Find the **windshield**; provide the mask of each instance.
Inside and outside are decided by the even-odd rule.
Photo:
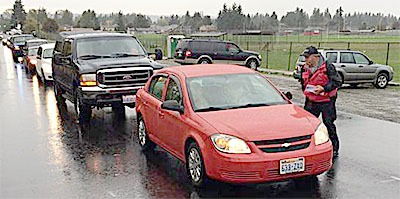
[[[205,111],[222,110],[240,108],[264,106],[280,104],[286,104],[288,103],[282,96],[265,78],[258,74],[251,73],[247,74],[233,74],[188,78],[187,85],[192,105],[195,111]]]
[[[14,39],[14,43],[22,44],[26,43],[24,42],[33,38],[33,36],[21,36],[19,37],[15,37]]]
[[[145,56],[145,51],[137,40],[133,37],[101,37],[103,38],[98,38],[82,39],[77,42],[77,55],[78,59],[90,59],[105,58],[118,57],[141,56]]]
[[[36,56],[38,51],[38,48],[29,48],[28,51],[28,56]]]
[[[50,49],[45,49],[43,53],[43,58],[46,58],[44,59],[48,58],[52,58],[53,54],[53,50],[55,49],[52,48]]]
[[[30,47],[39,46],[48,42],[42,41],[38,42],[31,42],[27,43],[27,47]]]

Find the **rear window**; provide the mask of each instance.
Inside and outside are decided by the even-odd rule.
[[[179,41],[177,46],[176,49],[182,49],[187,48],[188,44],[188,43],[187,39],[186,41],[184,40],[180,40],[182,41]]]
[[[211,42],[201,41],[193,41],[192,43],[191,41],[191,46],[189,47],[193,50],[202,51],[210,51],[211,47]]]

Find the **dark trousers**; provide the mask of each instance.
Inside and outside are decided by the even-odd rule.
[[[330,139],[332,142],[334,151],[338,151],[339,149],[339,141],[336,130],[336,127],[334,123],[337,117],[335,104],[337,96],[333,96],[335,97],[332,97],[330,102],[312,102],[307,99],[306,100],[304,108],[306,110],[312,114],[317,117],[322,113],[322,117],[324,125],[326,126],[329,134]]]

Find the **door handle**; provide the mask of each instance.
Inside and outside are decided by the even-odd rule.
[[[143,101],[143,104],[146,106],[148,106],[148,103],[145,101]]]
[[[164,118],[165,114],[163,113],[161,112],[163,111],[158,111],[159,116],[162,118]]]
[[[341,65],[341,67],[347,67],[345,65]]]
[[[359,65],[360,68],[364,66],[360,65]]]

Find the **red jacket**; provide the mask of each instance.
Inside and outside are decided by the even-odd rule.
[[[313,74],[311,74],[311,70],[307,67],[303,68],[302,76],[303,88],[306,88],[308,84],[309,85],[317,86],[318,85],[325,87],[329,82],[329,78],[327,72],[327,66],[325,61]],[[307,99],[313,102],[329,102],[331,97],[335,96],[337,93],[338,88],[336,88],[330,91],[325,91],[317,95],[305,89],[303,91]]]

